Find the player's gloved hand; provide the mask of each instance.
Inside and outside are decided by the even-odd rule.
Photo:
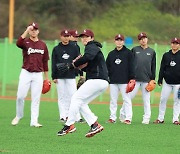
[[[136,81],[133,79],[131,79],[128,83],[126,89],[126,93],[128,93],[132,91],[133,91],[134,87],[135,89]]]
[[[145,89],[149,92],[150,92],[155,89],[156,85],[156,81],[155,80],[151,80],[151,82],[150,80]]]
[[[47,79],[43,81],[43,83],[42,94],[44,94],[50,91],[51,87],[51,81]]]
[[[85,83],[86,79],[83,77],[81,77],[78,81],[77,85],[77,89],[79,89],[81,85]]]
[[[64,73],[73,68],[74,68],[72,64],[70,63],[57,63],[56,65],[58,70],[62,73]]]

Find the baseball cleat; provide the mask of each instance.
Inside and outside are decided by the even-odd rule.
[[[19,123],[20,119],[16,116],[12,121],[11,123],[14,127],[15,126]]]
[[[157,119],[158,120],[156,120],[152,123],[157,124],[163,124],[164,122],[165,121],[161,121]]]
[[[176,125],[180,125],[180,122],[178,121],[174,121],[173,124]]]
[[[61,129],[63,130],[60,130],[57,134],[58,136],[62,136],[68,134],[68,133],[72,133],[76,131],[76,127],[73,125],[69,125],[71,126],[63,125],[65,126]]]
[[[89,138],[94,136],[95,134],[99,133],[104,130],[103,126],[102,126],[97,122],[95,122],[91,127],[91,128],[87,134],[85,136]]]
[[[105,123],[116,123],[116,121],[111,119],[110,119]]]
[[[42,125],[38,123],[34,124],[32,124],[29,126],[39,128],[43,126],[44,125]]]
[[[126,120],[125,119],[124,124],[130,125],[131,123],[131,121],[130,120]]]

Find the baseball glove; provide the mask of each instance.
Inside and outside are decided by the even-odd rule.
[[[50,91],[51,87],[51,83],[50,80],[44,80],[43,83],[42,94],[44,94]]]
[[[72,64],[66,63],[57,63],[56,66],[58,70],[62,73],[63,73],[67,72],[70,68],[70,65]]]
[[[85,68],[88,64],[88,63],[84,63],[86,64],[83,64],[77,67],[80,71],[82,69]],[[73,66],[76,68],[74,65],[74,61],[75,62],[83,56],[81,55],[80,55],[74,59],[73,62]]]
[[[86,82],[85,78],[80,78],[78,81],[77,85],[77,89],[79,89],[82,84],[84,84],[85,80]]]
[[[180,87],[178,90],[178,99],[180,99]]]
[[[156,84],[155,80],[151,80],[146,87],[146,89],[149,93],[150,92],[155,89]]]
[[[136,84],[136,81],[134,80],[130,80],[128,84],[127,85],[126,89],[126,93],[128,93],[132,91],[133,91],[134,88]]]

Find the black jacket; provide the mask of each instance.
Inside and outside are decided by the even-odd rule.
[[[165,79],[166,83],[171,84],[180,84],[180,49],[177,53],[173,54],[171,49],[170,51],[169,49],[169,52],[164,53],[163,57],[162,57],[160,69],[159,74],[158,84],[162,84],[163,77]]]
[[[109,53],[107,58],[106,61],[107,66],[108,70],[109,80],[110,78],[110,84],[124,84],[128,83],[130,79],[134,79],[134,68],[133,55],[131,51],[127,48],[124,45],[122,49],[118,51],[116,48]]]
[[[86,72],[86,79],[101,79],[109,81],[108,80],[108,74],[106,65],[105,60],[103,54],[100,49],[103,46],[98,42],[94,41],[90,41],[85,47],[85,49],[83,57],[76,61],[74,64],[77,67],[88,62],[88,64],[86,68],[82,70]]]

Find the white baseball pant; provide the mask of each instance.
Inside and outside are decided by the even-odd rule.
[[[132,118],[132,104],[131,99],[129,93],[126,93],[126,90],[127,84],[110,84],[110,119],[111,119],[115,121],[116,121],[117,117],[116,114],[117,108],[117,104],[119,92],[120,90],[123,100],[123,104],[121,110],[120,108],[120,113],[121,117],[123,114],[124,118],[122,119],[126,120],[130,120],[131,122]]]
[[[130,91],[130,95],[131,99],[133,99],[137,93],[140,87],[141,87],[142,95],[144,106],[144,110],[143,121],[149,121],[151,116],[151,112],[150,99],[150,92],[149,92],[144,88],[146,87],[148,83],[144,82],[139,82],[137,81],[134,89],[131,93]]]
[[[163,121],[164,119],[166,108],[167,101],[169,96],[171,92],[172,91],[173,91],[174,97],[173,113],[173,117],[172,122],[177,121],[179,121],[180,107],[180,98],[179,100],[177,95],[178,91],[180,85],[179,84],[175,85],[173,85],[167,84],[164,80],[162,88],[160,101],[159,108],[159,113],[158,120]]]
[[[106,90],[108,86],[108,82],[104,80],[98,79],[89,79],[76,91],[72,97],[71,102],[70,108],[69,110],[68,119],[66,123],[66,125],[70,126],[71,125],[75,123],[76,119],[76,117],[75,119],[77,113],[80,112],[88,124],[90,126],[96,122],[98,118],[90,109],[88,105],[89,103]]]
[[[42,72],[28,72],[27,70],[23,69],[22,69],[20,74],[19,81],[18,89],[17,93],[16,108],[16,115],[20,120],[24,115],[24,100],[27,95],[30,87],[31,89],[31,120],[30,125],[34,125],[38,123],[39,111],[40,100],[42,89],[43,81]]]
[[[58,102],[58,106],[60,119],[62,118],[66,120],[66,119],[68,116],[69,109],[71,101],[71,99],[73,95],[77,90],[76,81],[75,79],[57,79],[58,83],[56,84],[57,86]],[[80,118],[81,119],[80,113],[79,112],[76,116],[76,120],[77,122]]]

